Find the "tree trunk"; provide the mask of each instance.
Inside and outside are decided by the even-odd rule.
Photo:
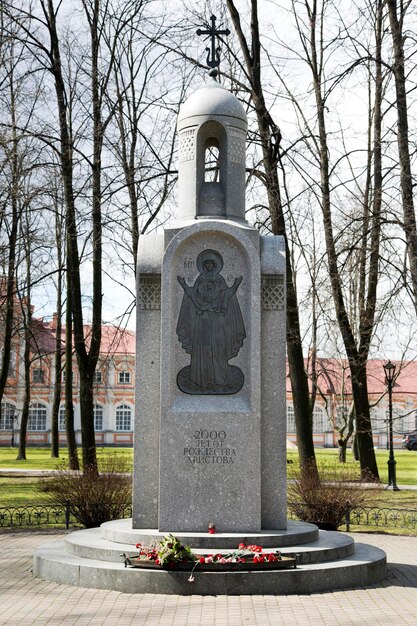
[[[406,238],[411,279],[414,298],[414,306],[417,313],[417,234],[413,192],[413,180],[411,168],[408,121],[407,94],[407,89],[405,73],[404,42],[402,27],[405,11],[403,3],[398,3],[397,0],[386,0],[388,11],[393,45],[394,59],[393,70],[395,82],[397,115],[397,133],[398,151],[400,163],[400,179],[403,213],[403,225]],[[397,16],[397,8],[399,4],[401,13]]]
[[[7,275],[5,283],[6,291],[5,298],[3,301],[3,293],[1,293],[1,306],[5,305],[5,315],[2,321],[4,325],[2,357],[0,367],[0,404],[1,404],[6,386],[9,370],[11,354],[15,303],[16,301],[15,286],[16,250],[19,219],[18,203],[19,187],[19,168],[18,141],[16,125],[15,88],[14,81],[13,62],[12,64],[9,78],[12,137],[11,164],[12,175],[10,196],[11,200],[12,220],[9,228],[8,247],[8,258]],[[1,285],[3,292],[3,281]]]
[[[379,476],[372,439],[372,432],[367,391],[366,364],[367,353],[365,349],[359,354],[352,328],[346,308],[338,265],[332,221],[332,210],[330,194],[329,155],[325,116],[326,105],[322,92],[322,68],[319,62],[316,38],[317,20],[317,6],[314,1],[309,13],[310,31],[310,52],[309,63],[312,74],[316,105],[319,141],[320,181],[321,202],[330,282],[337,319],[351,370],[352,388],[357,424],[357,439],[362,474],[371,472],[378,480]]]
[[[89,371],[80,372],[80,413],[85,418],[81,420],[81,431],[83,446],[82,445],[83,463],[83,468],[90,468],[91,472],[95,466],[98,472],[97,465],[94,422],[94,413],[93,409],[94,405],[93,392],[93,374],[95,367]],[[90,416],[90,419],[85,419],[86,416]]]
[[[47,15],[53,63],[51,68],[54,76],[59,116],[61,147],[60,154],[66,213],[67,251],[67,288],[71,293],[71,305],[74,333],[74,342],[80,377],[80,402],[83,457],[83,469],[98,473],[95,442],[91,434],[94,430],[94,421],[92,412],[93,398],[92,374],[98,359],[101,337],[101,307],[102,297],[101,274],[101,200],[100,177],[102,136],[103,131],[99,109],[97,60],[98,56],[97,31],[97,14],[99,6],[98,0],[94,0],[90,26],[92,41],[92,80],[93,132],[93,163],[92,167],[93,181],[92,215],[93,221],[93,315],[89,352],[87,350],[84,332],[78,239],[73,182],[72,141],[67,119],[68,109],[65,86],[62,74],[59,42],[56,24],[56,16],[53,0],[48,0],[48,8]]]
[[[339,445],[338,452],[338,459],[339,463],[346,463],[347,447],[347,440],[343,439],[339,439],[338,442],[338,447]]]
[[[65,379],[65,412],[66,434],[68,450],[69,464],[69,470],[80,470],[74,424],[73,388],[72,371],[72,360],[73,356],[72,343],[72,324],[71,301],[71,295],[69,290],[67,290],[66,320],[65,333],[65,370],[66,374]]]
[[[58,201],[55,205],[56,213],[56,246],[58,262],[57,287],[57,300],[55,326],[55,350],[54,369],[55,375],[53,404],[52,409],[51,440],[51,458],[59,458],[59,413],[61,401],[62,357],[62,256],[62,228],[61,219],[58,213]]]
[[[271,227],[273,234],[284,236],[286,248],[287,294],[287,348],[289,368],[293,396],[294,410],[300,465],[311,470],[316,466],[312,427],[312,414],[307,377],[304,362],[299,322],[297,296],[286,232],[285,222],[281,200],[278,173],[280,143],[281,137],[279,129],[275,124],[265,104],[261,78],[260,39],[256,0],[251,1],[251,51],[241,28],[239,14],[232,0],[227,0],[228,9],[241,46],[250,82],[252,99],[255,107],[262,149],[265,180],[271,218]]]
[[[357,362],[350,362],[352,390],[354,400],[356,420],[356,429],[355,436],[361,468],[362,475],[365,479],[370,473],[377,480],[379,476],[374,447],[372,433],[367,385],[366,362]]]
[[[27,264],[28,268],[28,284],[26,297],[22,302],[22,315],[24,322],[24,394],[19,437],[19,445],[16,460],[26,460],[26,440],[28,419],[31,394],[30,365],[31,367],[31,331],[32,317],[30,291],[30,260]]]

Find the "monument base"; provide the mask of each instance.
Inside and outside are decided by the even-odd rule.
[[[35,577],[59,583],[91,588],[115,590],[127,593],[149,593],[187,595],[246,595],[271,594],[275,595],[308,594],[369,585],[379,582],[386,577],[386,555],[382,550],[363,544],[355,544],[350,536],[338,532],[320,531],[314,525],[300,522],[289,521],[287,530],[247,534],[174,533],[186,544],[194,544],[193,551],[200,554],[238,547],[239,542],[257,543],[263,546],[265,552],[279,549],[284,556],[297,556],[297,568],[268,571],[245,571],[193,572],[193,582],[189,581],[190,573],[182,571],[125,568],[123,554],[134,557],[138,552],[134,545],[139,542],[149,545],[152,540],[158,541],[163,534],[155,530],[131,528],[131,520],[119,520],[104,524],[99,528],[77,531],[66,536],[64,540],[44,543],[34,551],[33,573]]]

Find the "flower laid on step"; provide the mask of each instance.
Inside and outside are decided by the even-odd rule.
[[[143,546],[139,543],[137,543],[135,548],[139,549],[139,554],[137,558],[140,560],[153,562],[156,564],[160,563],[158,556],[158,551],[155,546],[147,547]]]
[[[237,569],[258,565],[267,567],[271,564],[280,561],[287,561],[279,566],[289,567],[291,562],[295,562],[294,558],[282,557],[280,551],[265,551],[261,545],[240,543],[237,550],[204,554],[196,554],[192,552],[191,548],[182,544],[180,540],[170,533],[162,539],[158,544],[154,543],[149,547],[144,546],[140,543],[135,544],[140,554],[135,557],[127,557],[123,554],[125,565],[130,565],[136,567],[150,567],[158,565],[165,569],[191,570],[188,582],[195,582],[194,571],[200,567],[202,570],[223,569]]]
[[[158,551],[157,553],[160,565],[163,567],[170,569],[174,568],[177,564],[192,563],[196,562],[198,557],[192,553],[190,547],[183,545],[178,538],[171,534],[169,534],[160,542]]]

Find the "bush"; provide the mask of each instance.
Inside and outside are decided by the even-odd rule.
[[[40,489],[47,495],[47,499],[54,504],[60,504],[64,506],[69,502],[70,513],[86,528],[98,527],[104,522],[120,518],[123,514],[126,507],[130,504],[132,495],[132,478],[129,472],[129,463],[122,457],[115,455],[102,460],[99,475],[89,469],[83,472],[60,469],[55,472],[52,478],[46,478],[41,481]]]
[[[315,524],[321,529],[330,530],[336,530],[345,523],[347,510],[368,504],[373,500],[373,489],[364,484],[371,482],[375,483],[375,479],[370,478],[359,480],[354,467],[336,465],[338,466],[321,468],[319,478],[310,466],[298,473],[289,476],[288,493],[288,506],[290,510],[298,519]]]

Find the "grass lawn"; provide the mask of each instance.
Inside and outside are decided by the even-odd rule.
[[[417,453],[403,449],[395,449],[394,454],[396,462],[396,472],[397,484],[402,485],[417,485]],[[337,449],[327,448],[325,449],[316,449],[316,456],[319,467],[338,466],[338,453]],[[383,484],[387,484],[388,478],[388,468],[387,463],[389,454],[387,450],[379,449],[376,452],[376,456],[380,478]],[[298,467],[298,453],[295,449],[287,452],[287,460],[292,461],[294,469]],[[356,470],[359,477],[359,464],[354,461],[352,453],[350,449],[347,450],[347,464]]]
[[[49,470],[68,465],[68,453],[66,447],[60,448],[60,459],[51,458],[50,448],[42,448],[28,447],[26,451],[27,461],[16,461],[17,452],[17,448],[4,447],[0,447],[0,474],[2,468],[31,469],[44,469]],[[110,447],[102,448],[97,447],[97,453],[98,459],[114,454],[124,457],[133,464],[133,448]],[[79,458],[82,459],[81,451],[79,448]]]
[[[40,479],[35,477],[31,478],[18,476],[16,477],[0,477],[0,507],[15,506],[22,506],[41,503],[45,499],[45,495],[38,488]]]
[[[0,447],[0,473],[2,468],[35,469],[54,469],[68,461],[67,448],[60,448],[60,459],[51,458],[49,448],[27,448],[27,461],[16,461],[17,449],[8,447]],[[417,453],[397,448],[394,452],[396,461],[397,483],[405,485],[417,485]],[[325,449],[317,448],[316,454],[319,465],[323,467],[338,465],[337,456],[337,449],[329,448]],[[133,463],[133,448],[108,447],[96,449],[99,458],[114,454],[124,457]],[[378,449],[376,454],[380,477],[383,483],[387,483],[387,470],[388,450]],[[294,469],[298,466],[298,454],[296,450],[287,451],[287,457]],[[347,463],[357,469],[359,476],[359,465],[354,460],[349,448],[347,454]]]

